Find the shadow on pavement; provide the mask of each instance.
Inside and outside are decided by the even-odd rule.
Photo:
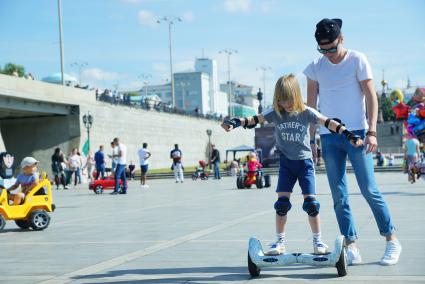
[[[111,282],[108,278],[108,283],[118,283],[122,284],[127,283],[151,283],[155,284],[166,283],[182,283],[189,282],[193,284],[209,282],[218,282],[245,281],[253,279],[249,274],[246,267],[194,267],[192,268],[166,268],[144,269],[114,270],[103,274],[96,274],[72,277],[74,280],[93,279],[120,277],[127,275],[143,275],[147,276],[174,275],[182,275],[179,277],[171,277],[144,279],[113,281]],[[295,266],[269,268],[260,275],[259,279],[268,278],[285,279],[303,279],[307,280],[320,279],[331,279],[338,278],[336,271],[333,274],[327,273],[322,274],[318,273],[297,273],[296,271],[314,270],[321,269],[320,267],[308,267],[293,265]],[[207,274],[210,273],[223,273],[225,274],[206,276],[191,276],[190,274]],[[279,272],[279,274],[267,274],[267,272]],[[182,274],[188,274],[190,275],[185,276]],[[285,272],[289,273],[291,274],[285,274]]]
[[[384,195],[392,195],[409,196],[425,196],[425,190],[424,193],[420,193],[404,192],[399,192],[395,191],[391,192],[382,192],[381,190],[381,194]],[[361,195],[361,193],[359,192],[351,192],[350,195]]]

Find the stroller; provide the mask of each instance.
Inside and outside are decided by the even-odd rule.
[[[209,173],[205,171],[206,165],[204,161],[203,160],[199,160],[201,161],[198,161],[199,165],[196,170],[192,175],[192,180],[196,180],[199,178],[202,180],[207,180],[209,177]]]

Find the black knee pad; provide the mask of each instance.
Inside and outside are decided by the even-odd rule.
[[[274,208],[279,216],[285,216],[292,206],[288,197],[284,196],[281,197],[280,196],[276,202],[275,201]]]
[[[309,216],[314,217],[318,215],[319,213],[320,208],[320,204],[316,199],[316,198],[312,196],[309,196],[304,199],[304,200],[302,208]]]

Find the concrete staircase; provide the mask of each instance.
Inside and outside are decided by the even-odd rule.
[[[388,153],[402,153],[402,135],[403,123],[398,121],[396,122],[390,122],[378,123],[377,126],[378,143],[378,147],[381,152]],[[393,126],[393,134],[391,134],[391,126]],[[396,130],[398,125],[398,133]]]

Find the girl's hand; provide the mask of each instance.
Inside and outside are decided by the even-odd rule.
[[[225,131],[229,132],[231,130],[240,126],[241,126],[241,120],[238,118],[227,119],[229,118],[225,119],[221,125],[225,130]]]
[[[221,125],[222,128],[227,132],[231,131],[233,128],[233,126],[227,123],[226,124],[226,119]]]

